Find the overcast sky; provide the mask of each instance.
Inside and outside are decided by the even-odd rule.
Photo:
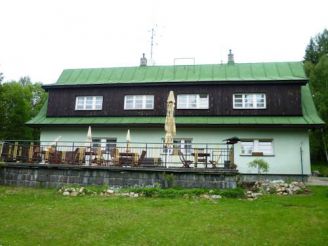
[[[175,58],[194,57],[197,64],[206,64],[226,62],[228,50],[232,48],[236,62],[301,61],[310,38],[328,27],[328,0],[299,1],[295,0],[201,0],[197,1],[169,0],[122,0],[118,1],[100,0],[0,0],[0,72],[4,72],[5,80],[17,80],[23,76],[30,76],[32,80],[47,83],[54,83],[64,68],[74,68],[129,66],[138,66],[141,55],[144,51],[148,59],[150,58],[150,44],[151,30],[154,26],[156,31],[153,59],[156,65],[172,65]],[[178,60],[180,64],[184,62],[189,64],[192,60]]]

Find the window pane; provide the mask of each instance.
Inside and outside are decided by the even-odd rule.
[[[234,94],[233,99],[234,97],[234,108],[242,108],[243,106],[242,94]]]
[[[117,139],[113,139],[115,138],[111,139],[107,139],[106,150],[107,152],[111,151],[111,150],[116,148],[116,145]]]
[[[245,94],[244,96],[245,108],[252,108],[253,106],[253,95],[251,94]]]
[[[207,109],[208,107],[209,100],[208,99],[208,95],[201,94],[200,96],[199,94],[199,108]]]
[[[273,154],[273,150],[272,141],[259,141],[258,146],[258,150],[259,152],[263,152],[264,155],[271,155]]]
[[[152,109],[154,106],[154,96],[146,96],[146,100],[145,107],[147,109]]]
[[[102,109],[103,97],[99,96],[98,96],[94,98],[95,100],[95,104],[94,109],[101,110]]]
[[[125,109],[133,109],[133,96],[125,96]]]
[[[143,97],[141,96],[135,96],[135,104],[134,109],[142,109],[143,105]]]
[[[188,99],[187,95],[178,95],[177,98],[177,106],[178,110],[180,108],[182,109],[187,108],[187,99]]]
[[[265,106],[265,95],[263,94],[257,94],[256,97],[256,107],[259,108],[264,108]]]
[[[245,141],[241,142],[241,153],[247,155],[251,155],[254,149],[254,146],[253,141],[251,141],[243,142]]]
[[[100,142],[101,144],[101,139],[97,138],[92,138],[92,147],[99,147],[101,146]]]
[[[192,109],[197,108],[197,95],[189,95],[188,107],[187,105],[187,107]]]
[[[192,141],[190,139],[186,139],[185,141],[184,139],[184,151],[185,149],[184,153],[188,155],[190,155],[192,152]]]

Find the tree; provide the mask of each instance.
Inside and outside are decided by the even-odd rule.
[[[39,131],[30,128],[25,125],[25,123],[37,114],[44,103],[47,96],[40,83],[33,84],[28,77],[24,77],[18,82],[15,81],[3,83],[0,87],[0,139],[39,139]]]
[[[310,42],[305,51],[304,62],[304,68],[306,73],[309,78],[311,91],[313,96],[314,101],[319,114],[324,121],[328,123],[328,54],[328,30],[325,29],[322,33],[318,34],[315,38],[311,38]],[[310,136],[311,154],[311,160],[328,160],[326,144],[328,140],[327,128],[327,124],[323,132],[318,131],[312,132]]]
[[[307,47],[305,51],[305,53],[304,60],[312,63],[313,64],[317,64],[322,56],[328,53],[328,31],[327,29],[323,29],[325,30],[321,33],[320,33],[315,37],[310,39],[310,42]]]

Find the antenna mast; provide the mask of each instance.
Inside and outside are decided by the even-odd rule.
[[[151,30],[151,38],[150,47],[151,45],[150,50],[150,62],[153,66],[155,63],[155,62],[153,58],[154,52],[154,46],[158,44],[155,41],[156,34],[157,30],[156,31],[157,25],[155,25]]]
[[[151,30],[151,44],[150,57],[151,61],[153,58],[153,51],[154,41],[155,31],[153,27]]]

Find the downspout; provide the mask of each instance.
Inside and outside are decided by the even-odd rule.
[[[300,145],[300,156],[301,164],[301,168],[302,182],[304,182],[304,176],[303,173],[304,175],[303,166],[303,151],[302,146],[303,142],[301,142]]]

